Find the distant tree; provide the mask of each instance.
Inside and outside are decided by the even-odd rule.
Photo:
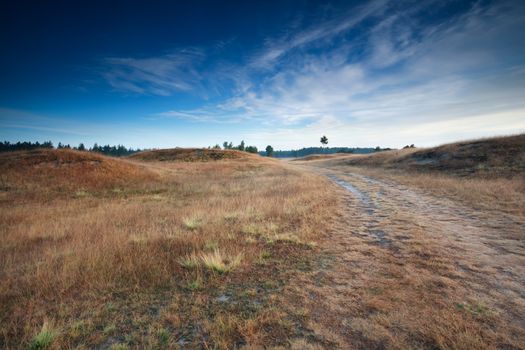
[[[266,154],[268,157],[272,157],[273,155],[274,150],[272,146],[270,145],[269,144],[266,148]]]
[[[376,152],[382,151],[381,150],[380,146],[376,146],[374,150]]]
[[[85,151],[86,149],[84,144],[82,143],[80,143],[77,149],[80,151]]]
[[[245,149],[245,143],[243,139],[240,144],[237,148],[239,151],[244,151]]]
[[[228,149],[228,142],[226,141],[223,142],[223,147],[224,149]]]
[[[61,142],[59,142],[57,148],[57,149],[61,149],[64,148],[64,147]]]
[[[327,145],[328,143],[328,139],[327,137],[323,135],[320,140],[321,144],[323,145]]]
[[[258,153],[258,150],[256,146],[249,146],[247,147],[246,147],[245,151],[251,153]]]
[[[217,149],[221,149],[221,146],[218,144],[217,144],[212,148]]]
[[[38,141],[34,143],[26,141],[22,142],[18,141],[17,143],[11,143],[7,141],[2,142],[4,143],[0,143],[0,151],[10,151],[29,150],[39,148],[53,148],[53,145],[51,141],[47,141],[42,143],[38,142]]]

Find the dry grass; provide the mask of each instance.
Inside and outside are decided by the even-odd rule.
[[[326,190],[327,181],[318,176],[296,171],[278,162],[255,156],[211,162],[150,162],[146,164],[65,150],[11,153],[3,155],[0,163],[5,185],[0,194],[0,348],[21,348],[46,343],[48,348],[139,347],[229,348],[244,344],[252,346],[286,344],[293,332],[286,313],[274,311],[282,309],[276,296],[312,254],[312,246],[297,242],[316,242],[325,232],[323,223],[327,222],[336,203],[336,193]],[[293,237],[297,240],[268,239],[269,237]],[[255,234],[245,232],[245,227],[251,227]],[[318,195],[321,191],[325,196],[321,202]]]
[[[207,149],[185,148],[176,148],[172,149],[164,149],[140,152],[132,155],[128,158],[143,161],[173,161],[196,162],[202,162],[232,159],[256,159],[257,155],[254,155],[236,150]]]
[[[525,310],[524,282],[525,266],[524,226],[525,222],[524,134],[514,137],[469,141],[423,150],[413,149],[295,163],[331,177],[346,188],[341,190],[347,202],[339,215],[340,221],[332,228],[331,241],[321,241],[321,249],[326,255],[313,270],[305,274],[288,288],[288,301],[309,315],[309,339],[315,339],[326,348],[451,349],[525,349],[525,328],[522,321]]]
[[[201,252],[198,256],[194,253],[191,255],[181,260],[182,266],[192,269],[193,268],[204,267],[212,271],[220,274],[232,271],[240,265],[244,254],[241,253],[234,255],[225,254],[220,252],[219,249],[216,249],[212,252]]]
[[[346,170],[377,178],[392,181],[421,189],[428,193],[441,197],[447,197],[473,207],[488,210],[498,210],[523,217],[525,217],[525,179],[521,176],[493,178],[475,177],[460,177],[436,173],[428,173],[410,172],[394,170],[381,170],[370,168],[359,168],[353,167]]]
[[[303,164],[324,168],[334,169],[341,172],[355,172],[382,179],[387,179],[410,186],[414,186],[438,196],[445,196],[477,208],[494,210],[495,209],[521,216],[525,216],[525,179],[522,175],[525,171],[525,134],[520,135],[460,142],[427,149],[416,148],[381,152],[369,155],[352,155],[333,159],[303,162]]]
[[[458,142],[431,148],[412,148],[380,152],[364,155],[360,154],[336,157],[323,162],[323,158],[312,161],[321,165],[332,166],[336,165],[343,166],[353,166],[435,173],[447,174],[462,177],[495,178],[512,178],[521,175],[525,169],[525,134],[519,135]]]
[[[312,269],[288,286],[288,299],[295,309],[307,309],[308,321],[309,339],[315,339],[326,348],[353,349],[408,349],[412,348],[435,349],[495,349],[499,348],[520,349],[525,348],[525,329],[522,322],[525,309],[522,277],[524,273],[523,216],[501,215],[490,210],[474,209],[431,194],[425,195],[418,190],[389,181],[385,182],[365,176],[350,174],[346,172],[332,172],[358,189],[366,199],[344,192],[347,201],[329,241],[321,241],[321,247],[326,256]]]
[[[58,197],[85,197],[95,193],[99,195],[109,191],[117,193],[121,188],[131,187],[136,188],[141,185],[155,180],[157,175],[140,165],[105,157],[99,154],[62,149],[60,150],[38,149],[33,151],[10,152],[0,154],[0,167],[2,186],[2,196],[10,195],[12,199],[32,199],[49,200]]]
[[[439,173],[463,177],[502,178],[512,178],[521,175],[525,170],[525,133],[521,135],[464,141],[431,148],[414,148],[381,152],[368,155],[353,155],[337,158],[326,164],[345,166],[354,166],[424,172]]]
[[[441,147],[447,152],[456,148],[476,156],[492,148],[498,149],[486,164],[499,170],[492,174],[470,162],[452,167],[451,175],[428,163],[394,169],[391,152],[367,156],[344,156],[305,162],[286,163],[251,155],[234,158],[179,158],[153,152],[145,163],[136,159],[118,160],[76,152],[57,153],[24,152],[0,156],[2,175],[0,198],[0,347],[11,348],[168,348],[251,349],[268,348],[317,349],[321,348],[458,349],[525,348],[523,280],[525,262],[523,258],[524,191],[520,157],[509,159],[498,145],[474,142]],[[304,169],[328,173],[353,185],[362,195],[337,190],[334,185]],[[417,152],[432,154],[436,150],[404,150],[394,159],[408,159]],[[371,159],[379,164],[356,165],[348,160]],[[515,139],[509,139],[511,150],[521,149]]]
[[[309,161],[318,160],[331,159],[341,157],[348,157],[349,153],[335,153],[333,154],[314,154],[306,156],[300,158],[292,159],[292,161],[299,161],[297,162],[304,161]]]

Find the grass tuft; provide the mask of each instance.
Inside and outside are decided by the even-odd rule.
[[[200,260],[203,265],[204,266],[209,269],[220,274],[232,271],[240,265],[242,258],[242,253],[235,255],[229,255],[222,253],[217,249],[210,253],[202,253],[200,256]]]
[[[198,279],[195,280],[190,282],[186,285],[187,290],[195,291],[198,290],[202,288],[202,284],[200,280]]]
[[[46,349],[51,345],[57,334],[57,332],[51,327],[47,321],[45,321],[40,331],[33,339],[30,344],[29,348],[32,350]]]
[[[202,222],[199,218],[195,217],[187,217],[183,219],[183,226],[187,229],[191,231],[197,230],[202,224]]]
[[[181,265],[186,268],[191,269],[198,267],[200,263],[199,259],[195,254],[191,254],[193,255],[190,255],[185,258],[183,258],[180,262]]]
[[[164,328],[162,328],[157,331],[157,335],[159,344],[161,347],[165,347],[169,345],[171,339],[169,331]]]

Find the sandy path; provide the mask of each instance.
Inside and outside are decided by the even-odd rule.
[[[446,199],[427,195],[393,182],[381,181],[357,174],[317,169],[338,185],[345,202],[344,209],[321,248],[325,257],[314,270],[288,289],[296,307],[306,309],[310,316],[309,337],[324,347],[357,348],[525,348],[525,243],[520,238],[525,230],[521,221],[498,213],[481,212]]]

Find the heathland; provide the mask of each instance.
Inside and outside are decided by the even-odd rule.
[[[186,349],[277,348],[311,349],[388,348],[462,349],[525,348],[524,242],[525,222],[525,135],[464,142],[428,149],[393,150],[364,155],[319,155],[287,162],[233,150],[202,149],[174,149],[150,151],[119,159],[70,149],[42,149],[0,153],[0,347],[41,349],[84,348],[182,348]]]

